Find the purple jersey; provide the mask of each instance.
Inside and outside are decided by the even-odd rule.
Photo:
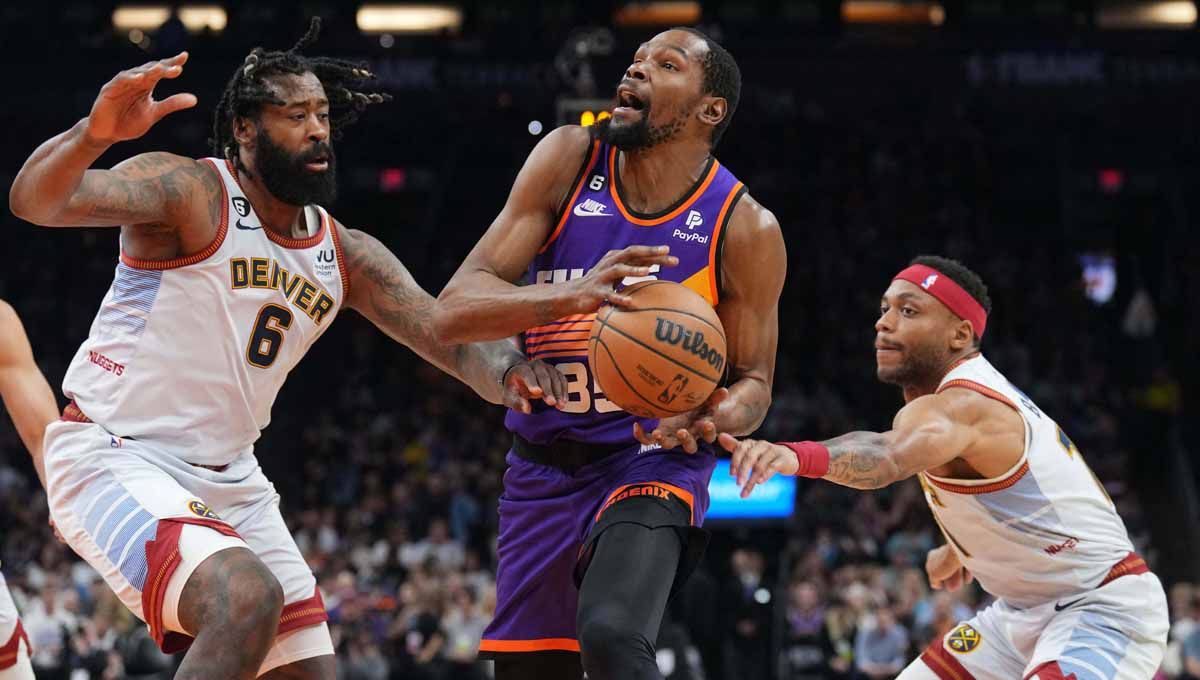
[[[594,140],[555,228],[531,264],[526,276],[533,285],[555,284],[582,277],[609,251],[633,245],[667,245],[679,261],[677,266],[654,271],[650,277],[624,279],[623,286],[650,279],[677,281],[699,293],[715,306],[719,302],[721,238],[734,207],[745,191],[744,186],[714,158],[710,158],[697,184],[676,205],[654,215],[639,214],[624,205],[618,174],[619,150]],[[658,421],[636,418],[605,399],[593,379],[587,360],[587,341],[594,314],[570,316],[524,332],[524,348],[528,357],[553,363],[568,377],[569,403],[562,411],[535,401],[533,413],[528,415],[510,410],[506,418],[507,428],[532,443],[545,444],[562,439],[598,444],[635,443],[632,425],[637,419],[650,431]]]

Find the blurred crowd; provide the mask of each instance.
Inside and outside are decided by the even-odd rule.
[[[1163,268],[1118,257],[1118,294],[1103,306],[1087,300],[1076,256],[1084,249],[1117,248],[1117,233],[1107,242],[1072,237],[1089,224],[1067,224],[1053,170],[1031,162],[1052,131],[1015,135],[964,100],[929,100],[917,90],[881,109],[840,107],[837,93],[798,104],[786,122],[770,116],[770,94],[749,84],[739,117],[719,154],[784,225],[790,271],[780,310],[780,345],[772,410],[758,435],[777,439],[821,439],[860,429],[885,430],[901,401],[895,389],[877,384],[870,350],[878,298],[891,276],[917,254],[938,253],[962,259],[988,282],[995,307],[984,346],[986,355],[1070,434],[1114,499],[1140,552],[1158,569],[1150,505],[1161,500],[1140,484],[1182,408],[1181,372],[1166,349]],[[342,679],[484,680],[490,668],[476,660],[476,644],[493,611],[496,510],[509,440],[500,413],[348,313],[290,377],[256,452],[281,495],[283,512],[325,595]],[[974,584],[954,593],[930,590],[923,568],[926,552],[942,542],[915,480],[869,494],[801,479],[796,513],[784,526],[719,528],[704,564],[670,606],[658,643],[660,668],[670,680],[887,678],[989,600]],[[0,431],[0,559],[30,635],[39,679],[169,677],[175,660],[158,653],[143,626],[118,603],[92,570],[52,537],[44,500],[14,432],[6,425]],[[459,142],[501,167],[440,167],[442,185],[484,187],[477,201],[443,189],[425,204],[400,196],[384,210],[378,198],[345,194],[337,209],[393,247],[427,289],[438,290],[500,205],[508,181],[535,140],[497,135],[484,110]],[[112,230],[38,231],[5,215],[0,223],[21,238],[21,255],[8,260],[0,291],[24,319],[43,370],[57,387],[111,279],[118,247]],[[1172,643],[1162,677],[1200,677],[1200,588],[1181,582],[1171,584]],[[4,151],[4,173],[12,173],[34,143],[24,139]],[[1125,228],[1140,234],[1158,225],[1152,213],[1133,211]],[[449,135],[438,120],[424,121],[430,141]],[[164,148],[183,151],[196,145],[165,136]],[[26,111],[20,124],[37,127]]]

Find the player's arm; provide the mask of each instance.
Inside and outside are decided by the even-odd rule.
[[[701,409],[685,415],[662,420],[654,431],[648,434],[635,425],[635,435],[644,444],[657,443],[667,448],[682,446],[687,452],[696,452],[698,440],[713,442],[719,432],[742,435],[752,432],[762,423],[770,406],[778,338],[778,303],[786,276],[787,261],[785,245],[779,223],[771,212],[746,195],[739,202],[731,218],[722,254],[722,288],[717,310],[727,337],[727,353],[730,370],[728,391],[718,390]]]
[[[186,225],[197,207],[206,217],[209,206],[202,199],[210,194],[202,190],[218,180],[197,161],[165,153],[151,153],[132,158],[109,170],[90,169],[99,157],[116,142],[138,138],[166,114],[196,105],[196,98],[190,94],[178,94],[156,102],[151,93],[160,79],[178,77],[188,56],[184,53],[170,59],[152,62],[120,73],[102,87],[88,117],[39,146],[21,168],[10,189],[10,210],[20,218],[44,226],[112,226],[142,224]]]
[[[432,328],[434,300],[416,281],[395,255],[374,237],[361,231],[346,229],[339,224],[349,281],[349,293],[345,304],[363,315],[388,336],[410,348],[424,359],[468,385],[485,400],[530,412],[529,399],[544,399],[549,406],[565,403],[566,387],[565,376],[542,361],[528,362],[511,339],[488,342],[456,345],[440,342],[434,335]]]
[[[978,441],[980,434],[974,400],[960,389],[916,398],[897,413],[891,430],[884,432],[853,432],[822,442],[800,442],[792,447],[756,440],[737,440],[727,435],[720,436],[721,445],[732,453],[731,470],[743,487],[742,497],[747,497],[755,486],[765,481],[777,472],[791,475],[818,476],[838,484],[859,489],[878,489],[912,476],[922,471],[945,464],[960,456]],[[823,459],[822,448],[828,451],[827,463]]]
[[[58,418],[58,408],[52,390],[35,362],[30,344],[21,321],[8,303],[0,300],[0,395],[22,441],[32,457],[35,469],[44,488],[45,480],[42,445],[46,426]]]
[[[614,292],[615,285],[627,276],[648,276],[651,264],[670,266],[676,262],[665,247],[636,246],[608,253],[584,278],[553,285],[517,285],[537,253],[553,232],[555,216],[591,146],[589,131],[577,126],[564,126],[553,131],[534,148],[517,177],[503,209],[440,294],[432,325],[439,341],[454,343],[505,338],[569,315],[593,312],[606,302],[629,305],[628,298]]]

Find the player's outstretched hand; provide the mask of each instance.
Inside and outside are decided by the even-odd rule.
[[[153,91],[158,82],[164,78],[171,79],[179,76],[188,57],[187,51],[173,57],[148,63],[121,72],[103,86],[89,114],[87,126],[87,135],[97,142],[109,144],[141,137],[157,122],[170,113],[195,106],[198,99],[191,93],[176,94],[160,101],[153,99]]]
[[[730,474],[736,477],[738,485],[742,485],[741,498],[747,498],[756,485],[764,483],[776,473],[795,475],[798,470],[798,460],[796,454],[789,448],[766,441],[751,439],[739,440],[726,433],[722,433],[718,439],[721,446],[731,453]]]
[[[717,440],[718,432],[715,420],[718,408],[729,396],[729,389],[722,387],[714,391],[703,405],[689,412],[668,418],[661,419],[657,427],[648,434],[639,423],[634,423],[634,435],[642,445],[658,445],[665,449],[681,448],[688,454],[697,453],[700,440],[711,444]]]
[[[931,588],[935,590],[945,589],[952,592],[974,581],[973,576],[961,563],[956,553],[955,553],[948,544],[940,546],[929,551],[925,565]]]
[[[652,265],[675,266],[678,262],[677,257],[669,255],[669,247],[636,245],[607,252],[587,275],[570,283],[577,288],[572,297],[579,304],[575,313],[592,313],[605,303],[624,308],[632,306],[632,298],[616,292],[616,288],[625,278],[650,276]]]
[[[567,403],[566,376],[552,365],[540,360],[519,362],[510,368],[504,376],[504,405],[526,414],[532,411],[530,400],[542,399],[547,405],[562,409]]]

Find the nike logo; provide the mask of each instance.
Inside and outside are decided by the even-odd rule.
[[[592,199],[588,199],[582,203],[575,206],[573,212],[577,216],[583,217],[600,216],[611,216],[606,212],[607,206]]]
[[[235,224],[236,228],[242,230],[255,230],[262,229],[262,225],[256,226],[248,226],[243,224],[239,219]]]
[[[1061,611],[1074,605],[1086,598],[1079,598],[1065,604],[1055,603],[1055,611]]]

